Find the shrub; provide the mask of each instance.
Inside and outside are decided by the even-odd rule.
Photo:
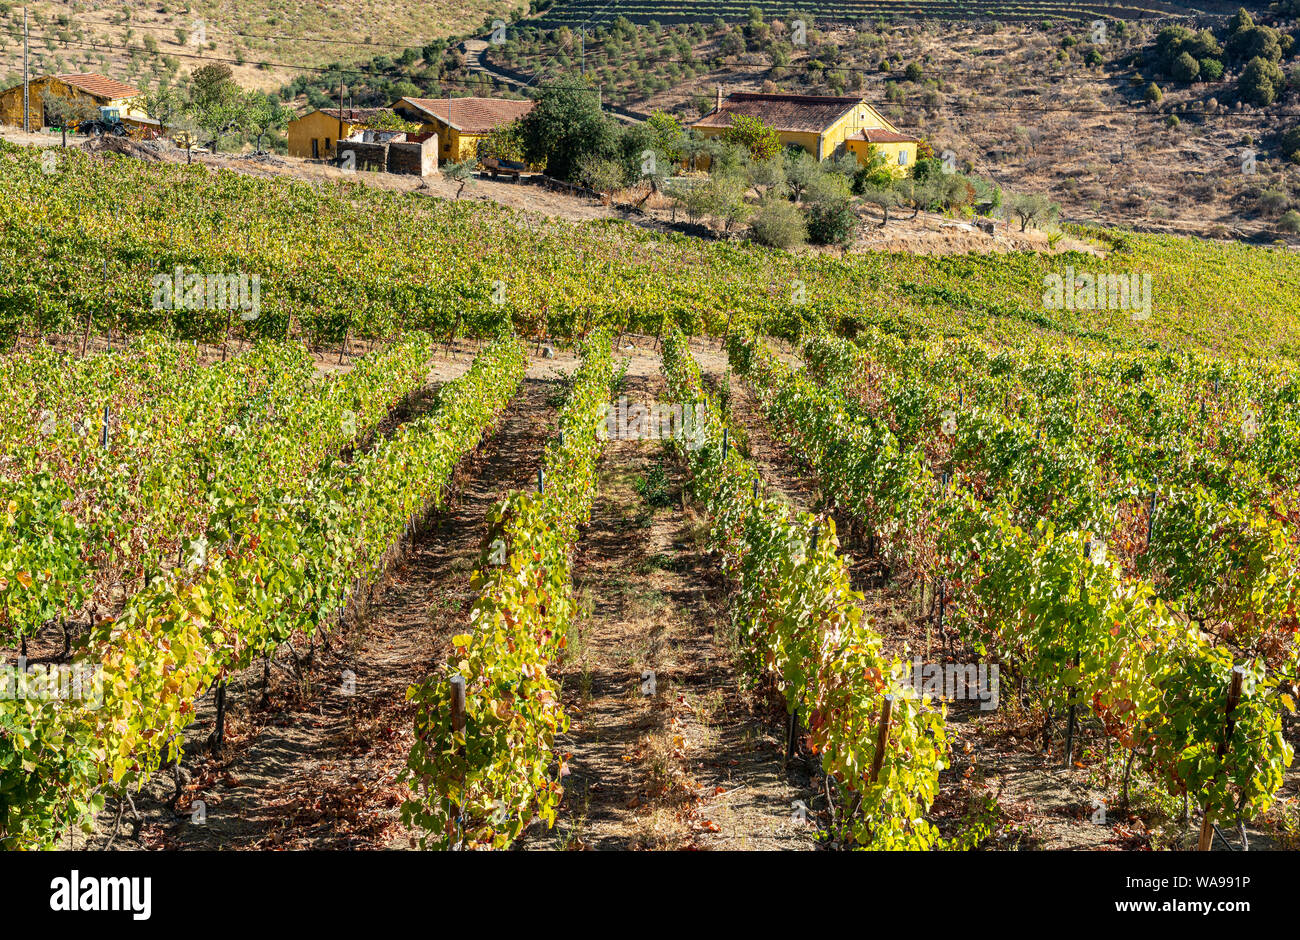
[[[601,193],[609,193],[623,186],[625,182],[625,169],[619,161],[593,154],[588,154],[580,158],[576,174],[577,182],[584,186]]]
[[[1283,155],[1293,162],[1300,163],[1300,126],[1297,126],[1284,134],[1281,141],[1281,148]]]
[[[1171,71],[1172,77],[1178,81],[1189,82],[1195,81],[1200,76],[1200,64],[1189,52],[1184,52],[1174,61]]]
[[[1222,78],[1224,71],[1224,67],[1221,61],[1215,58],[1206,57],[1199,60],[1199,69],[1201,78],[1205,81],[1210,82],[1214,82],[1218,81]]]
[[[1289,208],[1290,202],[1289,196],[1284,192],[1273,190],[1266,190],[1258,195],[1258,206],[1264,212],[1271,215],[1276,215]]]
[[[775,248],[788,249],[802,244],[806,241],[808,234],[802,215],[796,206],[784,198],[773,198],[764,203],[753,220],[751,227],[751,237],[755,242]]]
[[[807,212],[807,229],[810,240],[816,244],[835,245],[846,247],[852,243],[857,229],[857,218],[848,199],[831,199],[811,204]]]
[[[1293,209],[1287,211],[1280,219],[1278,223],[1278,228],[1282,231],[1295,234],[1300,232],[1300,211]]]
[[[1163,98],[1163,92],[1156,83],[1152,82],[1147,87],[1144,93],[1144,97],[1146,101],[1157,105]]]
[[[1239,80],[1238,91],[1243,100],[1260,107],[1270,105],[1285,88],[1286,80],[1281,68],[1274,62],[1257,56],[1251,59]]]

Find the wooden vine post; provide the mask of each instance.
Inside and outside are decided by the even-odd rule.
[[[1072,756],[1077,717],[1077,705],[1074,699],[1077,693],[1077,688],[1071,688],[1069,692],[1070,704],[1069,702],[1063,761],[1063,767],[1068,770],[1072,765]],[[1091,539],[1084,541],[1083,553],[1084,559],[1084,565],[1081,571],[1080,582],[1080,591],[1081,607],[1086,608],[1087,604],[1087,566],[1091,556]],[[1077,650],[1074,659],[1074,667],[1078,669],[1079,659]]]
[[[452,728],[454,737],[453,748],[458,754],[461,749],[457,741],[465,736],[466,730],[466,686],[464,676],[455,675],[450,678],[451,692]],[[464,795],[465,777],[461,778],[460,810],[457,827],[460,832],[460,839],[463,840],[463,828],[461,822],[464,812]]]
[[[790,711],[785,763],[788,767],[795,754],[797,739],[798,718],[797,710]],[[818,548],[820,532],[820,524],[814,524],[811,531],[809,555],[811,561]],[[758,481],[754,480],[754,495],[757,496]],[[724,430],[724,449],[726,439]]]
[[[1148,508],[1148,523],[1146,537],[1146,551],[1150,551],[1153,535],[1154,513],[1156,505],[1157,495],[1158,477],[1153,474],[1152,481],[1152,486]]]
[[[454,735],[463,736],[466,728],[466,692],[465,679],[459,675],[451,676],[450,682],[452,693],[451,699],[452,721],[452,728]]]
[[[346,356],[348,341],[352,324],[351,318],[350,317],[346,326],[339,357],[338,364],[342,365]]]
[[[876,747],[871,769],[870,780],[872,784],[876,783],[883,765],[885,751],[888,741],[894,703],[894,696],[890,694],[885,696],[882,706],[880,721],[877,734]]]
[[[1244,675],[1244,670],[1238,666],[1233,669],[1226,708],[1225,733],[1217,748],[1216,755],[1220,761],[1225,757],[1235,728],[1234,712],[1240,700]],[[1208,804],[1204,809],[1201,829],[1198,844],[1198,851],[1210,851],[1214,832],[1213,820]]]
[[[215,697],[216,713],[214,729],[212,736],[211,752],[213,756],[220,757],[224,740],[227,684],[224,679],[217,684]]]

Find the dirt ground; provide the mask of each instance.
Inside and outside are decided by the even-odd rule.
[[[766,699],[743,672],[728,613],[729,587],[707,550],[707,521],[686,490],[685,468],[659,440],[612,440],[605,445],[592,519],[578,543],[573,583],[581,612],[555,670],[571,725],[556,749],[571,756],[557,825],[550,830],[535,822],[519,843],[527,850],[815,850],[826,807],[818,760],[800,747],[790,762],[785,759],[786,720],[782,704]],[[129,849],[400,849],[414,847],[414,835],[399,822],[405,789],[396,782],[411,746],[412,712],[405,699],[408,687],[446,668],[450,636],[462,631],[475,597],[468,586],[491,504],[511,489],[532,486],[543,444],[554,428],[563,375],[577,366],[572,350],[533,356],[523,389],[456,475],[452,504],[424,519],[380,586],[323,644],[298,639],[278,653],[265,680],[262,665],[233,677],[229,687],[225,745],[218,757],[205,746],[215,720],[213,694],[200,699],[179,777],[164,769],[134,799],[136,811],[110,802],[93,836],[72,838],[71,847]],[[948,838],[978,828],[983,848],[1121,850],[1184,847],[1195,839],[1195,825],[1180,822],[1181,808],[1157,796],[1150,781],[1135,773],[1128,807],[1118,804],[1122,758],[1090,720],[1080,720],[1074,766],[1062,768],[1063,715],[1053,715],[1049,745],[1044,749],[1042,710],[1017,696],[1015,678],[1004,676],[996,710],[961,701],[949,703],[946,726],[952,757],[930,817]],[[838,539],[863,605],[892,655],[929,662],[974,662],[958,638],[940,632],[916,588],[891,577],[842,514],[835,514]],[[753,461],[769,487],[797,509],[832,513],[812,476],[775,437],[750,388],[731,373],[716,340],[693,340],[691,346],[708,384],[728,387],[739,449]],[[1245,827],[1253,849],[1296,847],[1300,808],[1300,773],[1293,767],[1269,816]],[[619,344],[628,404],[655,402],[664,390],[654,338],[625,336]],[[431,360],[429,386],[379,430],[382,435],[426,409],[437,386],[467,369],[477,344],[461,341]],[[1238,847],[1240,832],[1226,826],[1215,848]],[[58,638],[40,636],[52,656]]]
[[[560,819],[551,833],[535,827],[527,844],[533,849],[812,849],[814,831],[799,817],[798,804],[809,799],[808,775],[801,766],[785,769],[780,720],[756,701],[736,669],[724,587],[703,548],[707,525],[683,494],[683,470],[660,441],[612,440],[606,445],[592,521],[580,543],[573,584],[586,613],[575,627],[558,675],[572,726],[558,746],[572,754]],[[623,390],[630,404],[652,404],[664,390],[657,356],[624,348],[629,365]]]
[[[1190,824],[1181,820],[1181,807],[1156,797],[1151,781],[1134,773],[1127,807],[1121,801],[1122,757],[1096,722],[1081,716],[1076,730],[1075,762],[1065,769],[1063,752],[1066,715],[1052,715],[1050,746],[1043,748],[1044,711],[1015,695],[1015,679],[1003,676],[996,709],[981,709],[976,701],[949,702],[946,725],[952,761],[940,777],[940,791],[930,816],[947,838],[978,824],[988,829],[984,847],[992,849],[1115,850],[1194,847],[1200,826],[1194,806]],[[917,588],[894,579],[869,552],[847,515],[833,511],[842,554],[847,556],[854,588],[863,594],[863,609],[875,623],[888,654],[929,664],[978,662],[980,658],[954,635],[945,635],[928,613],[930,605]],[[698,356],[706,381],[716,386],[728,375],[734,419],[746,429],[739,445],[771,486],[797,508],[821,513],[829,510],[813,476],[772,433],[751,388],[726,371],[725,359]],[[1300,768],[1292,765],[1273,809],[1263,818],[1245,826],[1250,849],[1295,848],[1300,809]],[[1215,839],[1215,850],[1240,848],[1240,832],[1229,825]],[[1288,735],[1294,747],[1300,742],[1300,727],[1291,720]]]
[[[573,725],[560,746],[573,754],[560,821],[552,831],[535,824],[522,842],[530,849],[805,849],[814,847],[815,832],[797,812],[813,800],[809,768],[801,760],[784,767],[784,721],[736,673],[724,586],[702,548],[704,521],[684,497],[682,469],[657,441],[612,440],[606,447],[594,516],[580,543],[574,586],[585,611],[558,675]],[[95,835],[74,845],[120,849],[366,849],[411,847],[414,839],[398,819],[405,791],[395,782],[411,745],[411,715],[405,689],[440,669],[474,601],[469,584],[489,505],[512,488],[531,486],[544,439],[553,431],[559,376],[577,364],[572,352],[558,350],[552,358],[534,358],[523,391],[506,410],[497,429],[458,472],[454,504],[426,519],[372,600],[321,645],[300,641],[282,650],[270,668],[265,697],[260,665],[234,677],[229,685],[225,743],[219,757],[206,750],[215,719],[213,694],[203,697],[188,737],[177,802],[174,772],[160,772],[134,800],[139,816],[110,804]],[[632,402],[650,403],[663,390],[653,338],[624,338],[619,356],[628,366],[624,392]],[[466,342],[432,362],[430,385],[402,418],[415,417],[438,384],[468,368],[475,346]],[[643,694],[646,670],[654,674],[652,694]]]
[[[136,803],[144,819],[140,842],[150,848],[379,848],[408,846],[409,839],[397,816],[404,794],[394,781],[410,750],[412,713],[405,700],[406,688],[428,677],[448,651],[447,641],[473,604],[468,586],[488,507],[510,489],[529,486],[555,415],[551,397],[560,370],[574,364],[563,356],[533,359],[523,388],[477,451],[463,462],[453,483],[453,505],[425,519],[398,562],[361,612],[354,612],[324,646],[302,642],[283,650],[272,665],[266,697],[262,698],[263,668],[255,666],[230,680],[225,743],[219,759],[207,753],[204,745],[214,726],[215,708],[211,692],[199,702],[198,719],[187,735],[184,791],[175,812],[167,805],[175,790],[169,773],[159,774]],[[438,385],[468,369],[476,344],[466,341],[434,358],[423,400],[427,404]],[[113,807],[100,827],[111,832]],[[403,417],[409,421],[422,411],[418,404]],[[120,838],[116,847],[135,847],[134,840]]]

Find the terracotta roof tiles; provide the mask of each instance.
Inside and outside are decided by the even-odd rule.
[[[476,134],[488,133],[527,114],[535,105],[534,101],[477,97],[461,97],[432,99],[404,97],[400,99],[424,114],[434,117],[463,133]]]
[[[94,96],[111,100],[134,97],[140,94],[139,89],[105,76],[93,73],[67,74],[53,76],[58,80]]]

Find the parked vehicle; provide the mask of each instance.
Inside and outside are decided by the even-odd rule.
[[[488,171],[494,180],[502,175],[510,177],[513,181],[518,181],[520,177],[526,170],[526,165],[522,162],[492,157],[484,157],[480,162],[480,167]]]

